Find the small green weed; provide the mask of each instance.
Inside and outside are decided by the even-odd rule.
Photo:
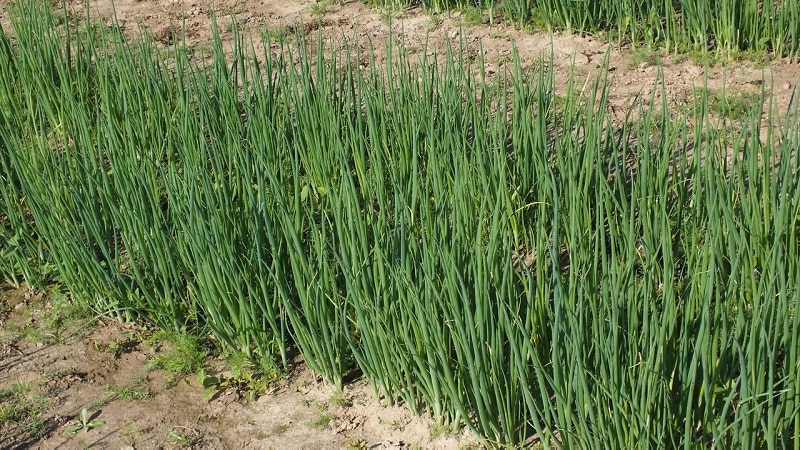
[[[18,439],[37,439],[43,436],[45,432],[45,421],[42,413],[47,407],[47,403],[43,394],[35,392],[32,383],[26,382],[19,382],[6,387],[0,388],[0,442],[5,442],[6,437],[14,436]]]
[[[85,432],[91,431],[92,429],[97,428],[105,424],[105,421],[98,420],[94,420],[94,415],[90,416],[87,408],[82,408],[79,419],[78,419],[72,424],[68,426],[64,433],[65,436],[74,436],[78,431],[82,430]]]
[[[126,401],[130,401],[143,400],[152,397],[152,393],[145,385],[148,381],[147,377],[134,377],[129,384],[122,386],[116,386],[112,385],[107,388],[107,392],[114,398],[117,398]]]
[[[189,442],[188,438],[179,433],[173,429],[169,427],[167,434],[166,440],[168,444],[173,445],[177,445],[183,447],[189,447]]]
[[[67,339],[72,337],[81,338],[90,330],[95,322],[94,316],[89,308],[80,302],[75,301],[67,294],[63,292],[59,289],[48,292],[48,302],[50,307],[46,309],[43,315],[43,321],[47,330],[49,330],[54,337],[57,343],[62,343]]]
[[[315,16],[319,17],[323,15],[327,12],[328,8],[328,2],[325,0],[314,0],[310,7],[311,11]]]
[[[106,342],[98,341],[94,341],[94,346],[97,351],[110,354],[112,355],[114,359],[118,359],[122,355],[132,350],[141,342],[142,338],[135,333],[128,332],[123,334],[124,338],[117,338]]]
[[[88,308],[74,301],[67,295],[60,291],[61,287],[57,287],[41,294],[43,301],[22,310],[20,314],[19,320],[10,321],[4,324],[5,331],[11,332],[31,342],[49,344],[63,343],[67,339],[73,337],[81,337],[90,330],[94,320]]]
[[[138,429],[135,424],[130,424],[132,425],[125,426],[121,428],[120,433],[122,441],[127,445],[131,447],[135,447],[138,441],[139,437]]]
[[[98,342],[94,342],[94,346],[97,351],[109,353],[116,359],[121,355],[122,351],[122,347],[121,342],[115,339],[106,343]]]
[[[285,44],[291,39],[292,35],[284,28],[265,28],[261,33],[261,37],[262,41],[266,43],[279,44]]]
[[[477,7],[467,6],[462,9],[463,19],[463,23],[467,25],[479,25],[490,22],[488,16],[485,16],[483,9]]]
[[[367,448],[367,444],[365,440],[361,439],[354,438],[350,438],[347,440],[348,450],[362,450]]]
[[[45,372],[43,375],[45,381],[59,378],[70,375],[76,373],[76,371],[71,369],[63,368],[59,368],[61,369],[56,369],[51,371]]]
[[[351,407],[353,404],[351,400],[344,397],[343,391],[337,389],[337,392],[333,394],[329,400],[330,404],[335,407]]]
[[[625,69],[628,70],[643,64],[646,66],[660,66],[662,65],[665,52],[659,49],[655,49],[651,47],[638,47],[624,65]]]
[[[697,66],[704,67],[712,67],[716,65],[719,61],[719,57],[716,53],[712,52],[698,50],[694,50],[689,53],[689,57],[693,64]]]
[[[459,423],[452,423],[445,421],[437,421],[431,426],[430,431],[432,437],[438,437],[450,435],[458,432],[460,428]]]
[[[109,397],[98,399],[94,401],[89,405],[88,409],[93,412],[99,410],[110,403],[114,398],[112,395],[111,397]]]
[[[706,93],[709,111],[718,117],[741,121],[747,119],[749,115],[752,111],[761,111],[761,97],[759,93],[754,91],[742,91],[734,92],[722,90],[717,90],[707,89]],[[695,96],[699,98],[703,96],[703,88],[695,88]]]
[[[311,421],[310,425],[316,429],[324,429],[335,419],[335,415],[331,413],[321,413],[318,417]]]
[[[196,379],[197,384],[205,389],[204,400],[209,401],[218,393],[230,387],[244,393],[249,402],[265,394],[271,385],[281,378],[281,373],[273,359],[264,357],[257,362],[240,352],[226,354],[225,359],[231,373],[230,377],[215,376],[208,373],[203,368],[198,373]]]
[[[147,370],[161,369],[167,372],[181,374],[189,374],[199,372],[203,367],[203,363],[209,352],[203,347],[201,338],[185,333],[176,334],[163,331],[158,331],[145,341],[145,344],[150,346],[158,353],[150,358],[147,364]]]
[[[187,432],[191,432],[197,436],[197,431],[184,427],[168,427],[166,433],[166,443],[171,446],[175,446],[187,448],[193,446],[193,440],[189,437]],[[177,428],[182,428],[187,431],[178,431]]]

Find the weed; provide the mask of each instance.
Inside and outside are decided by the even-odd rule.
[[[327,0],[314,0],[310,7],[312,13],[319,18],[327,12],[328,8],[328,4]]]
[[[123,442],[127,445],[131,447],[135,447],[138,441],[139,437],[137,426],[134,424],[122,427],[120,431],[120,435]]]
[[[199,42],[193,46],[186,48],[191,48],[191,54],[199,55],[200,59],[208,58],[213,56],[213,47],[211,43],[205,42]]]
[[[484,12],[481,8],[469,6],[467,6],[461,9],[462,15],[462,24],[469,25],[480,25],[484,23],[488,22],[488,18],[484,16]]]
[[[430,32],[436,29],[442,22],[442,20],[440,16],[436,14],[430,14],[430,17],[426,27],[426,31]]]
[[[95,420],[96,412],[94,415],[90,416],[87,408],[82,408],[79,418],[70,425],[67,428],[64,432],[64,436],[72,436],[81,430],[88,432],[105,424],[105,421]]]
[[[717,54],[710,52],[694,50],[694,51],[689,52],[689,58],[694,65],[702,67],[712,67],[718,63],[719,59]]]
[[[262,41],[266,43],[277,44],[284,44],[288,42],[292,35],[284,28],[265,28],[261,33],[261,37]]]
[[[190,447],[193,445],[193,439],[189,437],[189,433],[193,434],[197,437],[199,437],[199,433],[195,430],[185,427],[174,426],[176,427],[168,427],[166,433],[166,443],[171,446]],[[177,429],[179,428],[185,430],[180,432]]]
[[[381,21],[386,24],[391,24],[393,21],[402,17],[403,9],[401,5],[391,3],[387,3],[381,8],[380,15]]]
[[[14,436],[27,439],[37,439],[43,436],[45,432],[45,421],[42,413],[47,407],[47,403],[43,394],[34,392],[32,383],[26,382],[19,382],[6,387],[0,388],[0,442],[4,442],[7,436]]]
[[[31,342],[49,344],[62,343],[67,339],[73,337],[83,337],[84,333],[89,330],[94,320],[89,310],[83,306],[73,301],[68,295],[61,292],[59,288],[54,288],[44,294],[46,301],[41,310],[34,310],[27,308],[22,312],[20,321],[6,324],[7,329],[15,332]]]
[[[245,394],[249,402],[266,393],[270,386],[281,377],[281,372],[272,358],[261,358],[259,364],[240,352],[228,353],[225,358],[231,373],[231,377],[212,376],[203,369],[199,371],[196,378],[197,384],[205,389],[204,399],[209,402],[217,393],[228,388],[234,388]]]
[[[402,424],[400,420],[392,420],[388,425],[388,429],[391,431],[395,432],[400,431],[400,432],[404,430],[406,424],[403,423]]]
[[[64,368],[61,368],[50,371],[43,373],[43,377],[45,381],[59,378],[73,374],[76,371]]]
[[[332,406],[339,407],[351,407],[353,404],[351,400],[345,398],[342,390],[337,390],[332,396],[329,400],[329,402]]]
[[[122,351],[122,346],[118,340],[112,340],[112,341],[105,343],[95,341],[94,346],[97,351],[110,353],[116,360],[120,355]]]
[[[705,89],[705,94],[708,99],[708,103],[709,111],[719,117],[739,121],[745,120],[754,111],[761,111],[761,98],[759,93],[755,91],[739,91],[735,92],[720,90]],[[695,88],[695,97],[702,97],[704,93],[704,88]]]
[[[455,429],[454,425],[441,422],[437,422],[431,426],[431,437],[440,437],[449,435],[453,433]]]
[[[177,445],[183,447],[188,447],[190,443],[189,439],[183,435],[177,432],[174,428],[170,427],[167,431],[166,442],[171,445]]]
[[[129,384],[122,386],[114,386],[112,385],[107,388],[107,392],[114,398],[126,401],[130,401],[143,400],[152,397],[152,392],[143,385],[149,381],[146,377],[135,377]]]
[[[144,342],[158,352],[149,359],[146,368],[150,370],[159,369],[167,372],[181,374],[189,374],[198,372],[203,367],[203,363],[209,352],[203,347],[201,338],[186,333],[174,334],[163,331],[159,331]]]
[[[662,64],[665,53],[663,50],[657,49],[650,47],[643,46],[637,48],[624,64],[624,69],[629,70],[640,65],[653,66],[661,66]]]
[[[114,397],[112,396],[113,397],[109,397],[96,400],[89,405],[88,410],[94,412],[94,411],[98,411],[105,406],[109,404]]]
[[[353,438],[348,438],[347,441],[348,450],[362,450],[367,448],[367,444],[365,440],[361,439]]]
[[[335,419],[335,415],[331,413],[321,413],[318,417],[311,421],[310,426],[316,429],[324,429]]]
[[[30,392],[32,388],[32,384],[29,382],[17,382],[12,385],[8,388],[0,388],[0,401],[9,398],[13,398],[21,396],[26,394]]]

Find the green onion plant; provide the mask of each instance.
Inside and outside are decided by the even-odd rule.
[[[467,427],[491,445],[519,445],[539,441],[556,448],[700,447],[793,448],[800,446],[800,323],[795,316],[800,302],[800,202],[798,105],[779,111],[767,87],[745,117],[715,117],[701,89],[690,112],[679,114],[666,108],[663,86],[621,120],[612,120],[607,103],[608,81],[602,76],[581,93],[573,76],[566,90],[557,90],[547,58],[530,74],[517,59],[509,72],[487,81],[480,61],[468,64],[464,46],[453,46],[443,55],[413,58],[390,41],[384,64],[352,47],[337,47],[322,40],[258,47],[234,25],[234,44],[229,53],[215,31],[212,59],[196,62],[181,43],[161,48],[146,33],[134,40],[86,20],[59,27],[47,7],[18,5],[13,30],[0,33],[0,243],[2,279],[14,283],[45,254],[76,300],[123,320],[146,320],[173,332],[210,333],[217,342],[254,360],[279,359],[288,371],[299,361],[339,389],[349,380],[364,376],[379,397],[431,416],[444,428]],[[554,17],[570,13],[573,27],[586,27],[597,14],[621,14],[601,3],[548,9]],[[792,6],[774,5],[776,17]],[[356,62],[372,59],[366,70]]]

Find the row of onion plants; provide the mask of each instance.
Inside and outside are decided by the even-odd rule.
[[[695,447],[796,448],[800,443],[800,322],[795,318],[800,299],[800,202],[797,106],[776,112],[767,93],[744,121],[711,120],[705,97],[698,97],[690,111],[678,114],[653,98],[622,123],[611,121],[603,76],[582,96],[572,83],[559,93],[546,60],[529,72],[517,60],[511,71],[490,81],[455,48],[444,57],[413,56],[390,43],[384,65],[352,48],[323,42],[267,45],[262,53],[234,24],[235,46],[228,54],[215,33],[213,60],[195,61],[184,44],[160,48],[146,32],[134,40],[94,23],[58,25],[49,10],[30,4],[17,11],[13,29],[0,34],[0,247],[3,278],[12,283],[46,264],[77,301],[122,320],[145,320],[170,330],[210,330],[215,340],[256,360],[276,359],[289,369],[299,352],[305,365],[336,387],[359,375],[370,382],[377,396],[432,416],[443,425],[465,426],[493,444],[517,444],[539,440],[558,448]]]
[[[525,28],[542,27],[552,30],[592,34],[605,33],[620,43],[660,47],[670,51],[711,51],[728,53],[743,50],[797,57],[800,52],[800,3],[794,0],[580,0],[368,0],[383,7],[420,5],[435,13],[451,10],[464,10],[479,13],[491,23],[504,19]]]

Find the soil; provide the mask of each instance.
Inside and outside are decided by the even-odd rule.
[[[149,369],[149,362],[168,351],[166,345],[154,346],[146,342],[152,330],[112,320],[63,317],[64,310],[50,302],[50,295],[24,287],[6,288],[0,294],[0,390],[21,384],[31,389],[24,401],[41,402],[42,408],[30,414],[39,416],[40,422],[31,429],[19,423],[0,421],[0,448],[62,449],[85,448],[109,449],[202,448],[207,449],[276,448],[367,448],[395,449],[416,447],[433,448],[478,447],[477,441],[464,431],[447,434],[428,417],[416,416],[403,406],[387,406],[374,396],[369,385],[363,380],[349,384],[340,393],[304,369],[272,384],[269,392],[257,399],[249,399],[248,392],[235,388],[206,390],[199,385],[196,375],[184,375]],[[87,408],[89,419],[102,421],[103,425],[69,434],[70,426],[78,424],[82,408]],[[204,361],[205,366],[223,368],[225,362],[212,356]],[[0,411],[11,406],[0,395]]]
[[[101,319],[65,335],[53,336],[53,323],[47,323],[50,296],[30,289],[5,287],[0,297],[0,389],[16,383],[28,383],[43,402],[40,438],[35,438],[9,425],[0,426],[0,447],[5,448],[332,448],[351,447],[382,448],[426,447],[453,448],[478,445],[468,432],[444,435],[429,417],[417,417],[401,406],[388,407],[375,397],[365,381],[349,383],[340,395],[306,371],[295,372],[257,400],[247,401],[243,393],[231,388],[217,393],[209,400],[193,376],[178,376],[158,370],[147,370],[147,363],[158,352],[135,337],[148,330]],[[662,79],[670,110],[685,111],[698,87],[743,94],[772,88],[777,111],[786,111],[800,77],[800,65],[788,60],[764,60],[754,56],[744,60],[704,63],[702,55],[674,55],[655,50],[623,48],[604,37],[521,31],[508,24],[475,23],[468,13],[458,12],[432,15],[418,8],[394,10],[366,5],[360,1],[240,0],[124,0],[108,1],[88,0],[90,14],[111,24],[114,13],[122,30],[133,36],[143,27],[151,31],[163,47],[183,40],[200,54],[210,48],[212,17],[216,16],[225,49],[231,50],[234,32],[230,19],[234,17],[242,31],[252,31],[257,52],[278,50],[264,48],[257,35],[269,35],[274,41],[300,35],[312,41],[320,31],[328,42],[356,45],[363,51],[373,48],[377,64],[386,60],[385,45],[390,36],[413,54],[443,55],[447,48],[464,48],[464,57],[474,64],[483,63],[488,79],[502,74],[510,65],[516,51],[524,69],[533,70],[552,53],[557,90],[565,90],[572,73],[577,85],[589,89],[606,64],[610,83],[609,106],[616,120],[622,120],[632,103],[639,100],[646,104]],[[105,424],[67,437],[64,433],[77,419],[83,407]],[[0,26],[10,32],[9,0],[0,0]],[[147,393],[146,398],[126,399],[117,392],[122,385]],[[87,5],[81,1],[67,0],[70,11],[83,12]],[[220,361],[208,360],[210,366],[220,366]]]

